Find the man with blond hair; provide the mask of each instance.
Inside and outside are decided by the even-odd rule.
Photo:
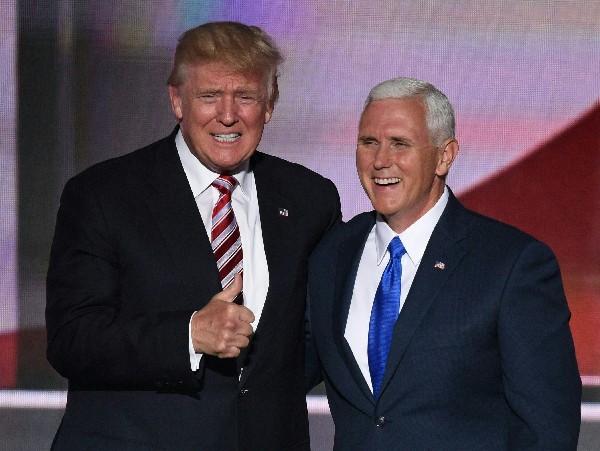
[[[278,96],[277,72],[282,56],[270,37],[257,27],[231,22],[216,22],[189,29],[180,38],[168,84],[171,106],[178,124],[170,136],[127,155],[95,165],[67,182],[61,199],[47,279],[48,360],[69,382],[68,403],[52,449],[185,450],[309,450],[308,419],[304,388],[304,323],[307,259],[316,243],[341,216],[338,192],[331,182],[303,167],[257,151],[264,126],[270,119]]]

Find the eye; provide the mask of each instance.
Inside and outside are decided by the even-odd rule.
[[[402,148],[406,147],[407,144],[404,141],[400,140],[392,140],[390,144],[391,144],[392,147],[397,148]]]
[[[198,96],[199,100],[205,103],[214,103],[218,101],[219,97],[220,96],[216,93],[203,93]]]
[[[250,104],[258,102],[258,95],[251,93],[244,93],[237,96],[238,101],[243,104]]]
[[[371,147],[376,147],[378,144],[377,140],[373,138],[367,138],[360,138],[358,141],[358,145],[364,147],[373,148]]]

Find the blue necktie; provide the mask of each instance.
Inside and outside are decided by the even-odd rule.
[[[370,317],[368,341],[368,360],[374,397],[378,398],[392,338],[394,326],[399,314],[402,270],[401,257],[406,251],[399,238],[395,237],[390,241],[388,248],[390,259],[384,271],[376,293]]]

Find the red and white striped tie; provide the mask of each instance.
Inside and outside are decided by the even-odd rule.
[[[243,257],[241,241],[239,230],[232,206],[231,199],[232,192],[237,183],[236,179],[229,175],[221,175],[211,184],[218,190],[220,195],[213,210],[212,219],[211,238],[212,246],[220,276],[222,287],[225,288],[232,283],[235,274],[243,272]]]

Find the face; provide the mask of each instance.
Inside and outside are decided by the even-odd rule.
[[[436,203],[444,189],[444,178],[458,151],[458,142],[451,138],[438,147],[434,146],[429,136],[426,121],[426,109],[420,97],[404,99],[389,99],[372,101],[362,114],[359,126],[357,149],[357,169],[361,183],[375,210],[381,214],[391,228],[399,234],[422,216]]]
[[[228,173],[233,171],[253,154],[259,144],[265,124],[270,120],[272,109],[267,103],[266,77],[255,75],[236,73],[221,63],[207,63],[185,68],[185,82],[178,87],[168,86],[173,111],[180,124],[182,133],[188,147],[205,166],[217,173]]]

